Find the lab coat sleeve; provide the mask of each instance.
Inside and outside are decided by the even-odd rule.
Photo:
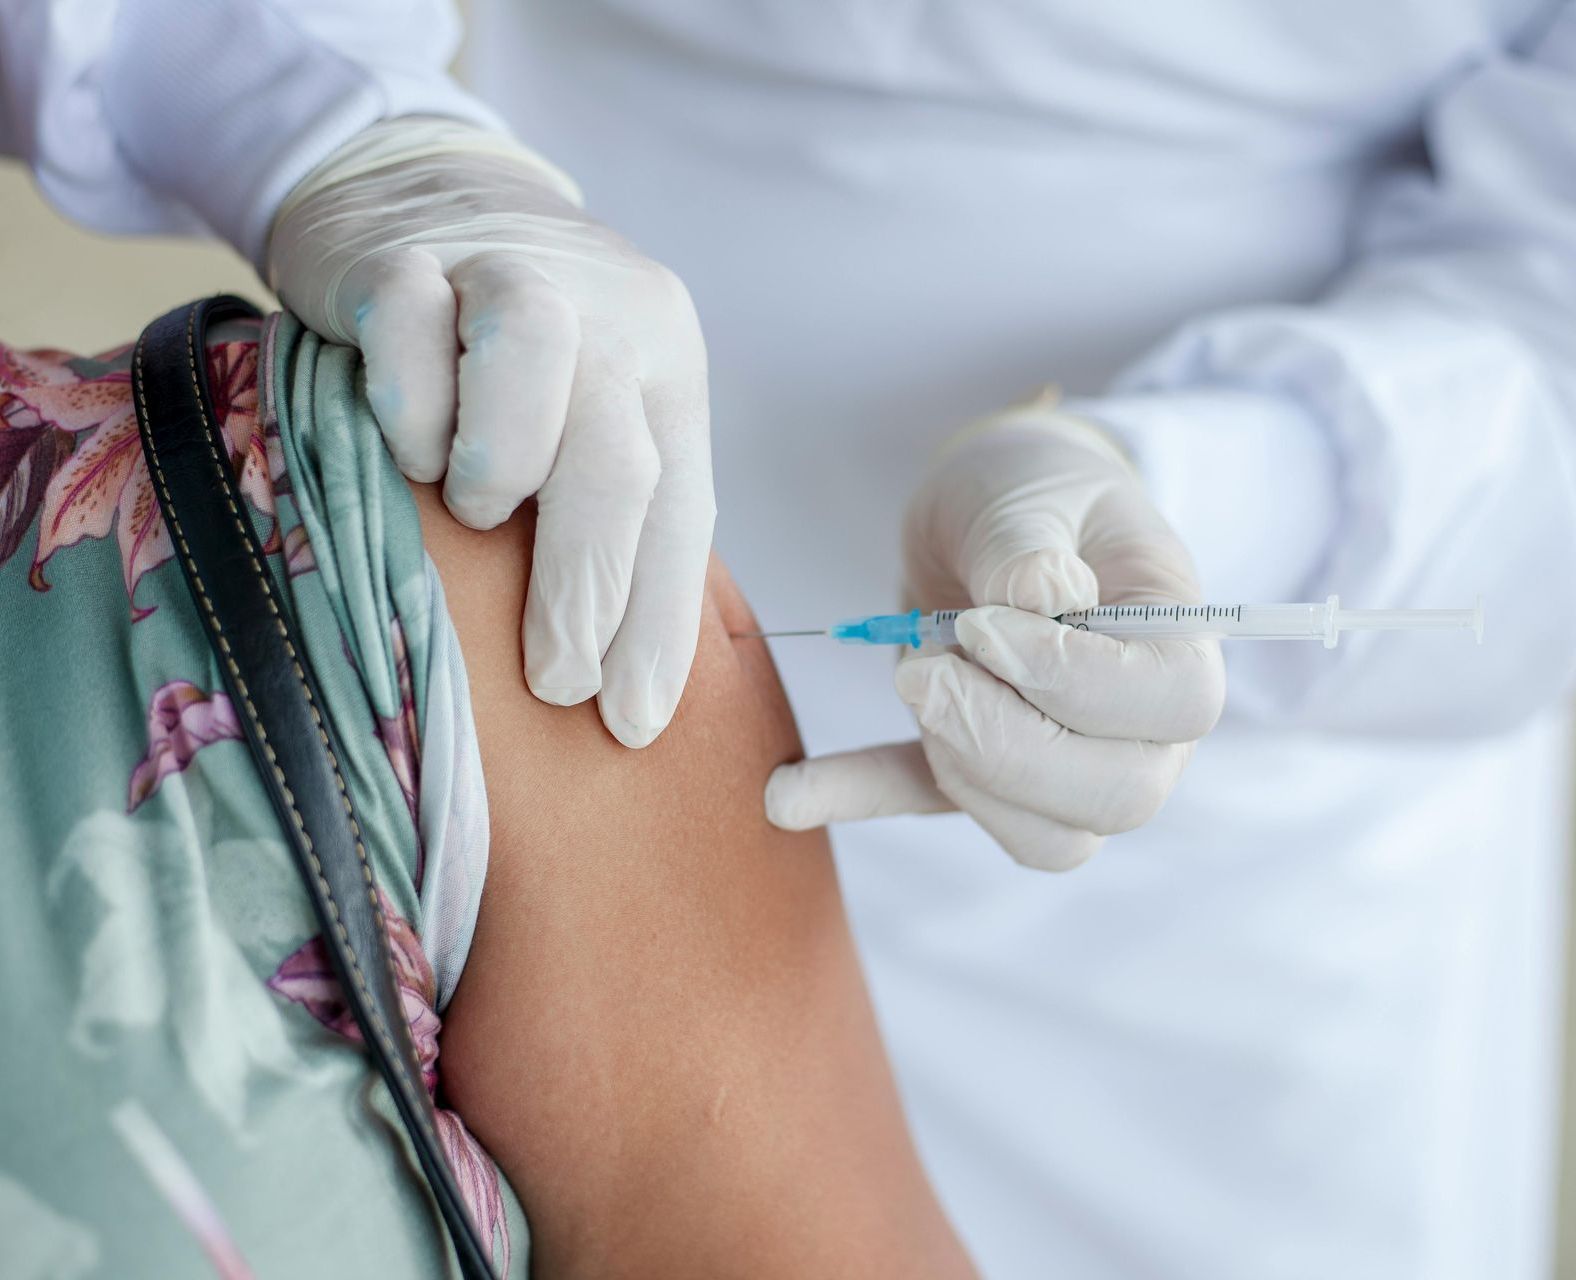
[[[1335,591],[1352,607],[1459,607],[1484,597],[1487,629],[1480,649],[1466,635],[1352,635],[1332,654],[1315,645],[1237,644],[1230,649],[1231,714],[1263,722],[1382,735],[1481,734],[1515,726],[1569,694],[1576,651],[1576,4],[1566,3],[1527,51],[1490,56],[1437,88],[1423,121],[1427,164],[1387,178],[1363,213],[1353,262],[1323,298],[1311,305],[1248,307],[1197,318],[1123,373],[1106,397],[1075,407],[1102,418],[1128,446],[1198,559],[1207,596],[1321,599]]]
[[[273,213],[294,184],[343,142],[378,119],[415,114],[443,115],[499,129],[502,123],[445,74],[460,31],[452,6],[444,0],[117,0],[88,4],[62,0],[0,0],[0,139],[31,166],[41,191],[65,216],[94,229],[112,232],[214,232],[258,263]]]

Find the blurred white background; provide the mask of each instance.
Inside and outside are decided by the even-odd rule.
[[[263,306],[273,305],[271,296],[248,265],[225,246],[152,238],[112,239],[78,230],[57,216],[36,193],[24,167],[9,161],[0,162],[0,342],[23,347],[54,346],[87,354],[134,339],[144,325],[167,309],[207,293],[236,292]]]
[[[275,303],[246,263],[225,247],[159,238],[112,239],[80,231],[54,214],[37,195],[24,168],[12,162],[0,161],[0,342],[19,347],[51,346],[89,354],[133,340],[147,322],[171,307],[205,294],[233,291],[267,308]],[[1568,1034],[1559,1249],[1556,1276],[1576,1280],[1576,1118],[1576,1099],[1570,1083],[1576,1072],[1576,1040]],[[1567,1028],[1576,1027],[1576,965],[1571,965],[1572,979],[1567,986]]]

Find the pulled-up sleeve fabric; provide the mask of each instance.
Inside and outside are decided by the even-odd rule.
[[[1556,702],[1572,688],[1576,628],[1576,4],[1562,3],[1523,50],[1503,50],[1459,70],[1431,96],[1422,124],[1423,159],[1383,180],[1360,216],[1351,267],[1313,305],[1251,306],[1197,318],[1125,371],[1104,398],[1072,406],[1104,421],[1124,440],[1198,558],[1207,593],[1320,599],[1334,591],[1352,607],[1454,607],[1484,597],[1488,628],[1481,649],[1462,636],[1353,636],[1332,655],[1315,646],[1237,646],[1231,656],[1232,714],[1264,722],[1385,735],[1479,734],[1506,729]]]
[[[457,45],[459,25],[452,5],[442,0],[109,0],[93,4],[64,0],[0,0],[0,143],[29,163],[44,194],[63,214],[88,227],[106,232],[214,232],[257,264],[273,214],[288,191],[317,163],[366,126],[385,118],[438,114],[501,130],[498,119],[449,77],[445,69]]]

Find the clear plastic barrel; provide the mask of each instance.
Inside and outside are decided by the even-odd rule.
[[[1325,638],[1326,644],[1333,644],[1331,628],[1337,610],[1333,601],[1324,604],[1304,603],[1247,605],[1137,605],[1107,606],[1064,614],[1059,619],[1063,624],[1080,629],[1122,636],[1174,636],[1203,635],[1269,639]]]
[[[1122,637],[1205,636],[1262,639],[1321,639],[1326,647],[1334,647],[1341,632],[1349,630],[1472,630],[1481,642],[1483,619],[1481,600],[1474,609],[1440,610],[1342,610],[1337,597],[1332,595],[1324,603],[1156,605],[1111,605],[1063,614],[1057,619],[1066,626]],[[903,614],[869,615],[840,622],[827,633],[843,643],[883,645],[956,645],[955,620],[961,610],[913,611]]]

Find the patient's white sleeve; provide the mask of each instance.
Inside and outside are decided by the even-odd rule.
[[[435,565],[423,554],[431,621],[426,678],[426,712],[421,739],[418,807],[424,870],[419,889],[423,948],[433,969],[437,989],[435,1008],[441,1013],[454,992],[468,956],[478,916],[489,857],[490,833],[485,782],[464,660]]]
[[[73,221],[107,232],[214,232],[258,262],[275,208],[301,177],[351,136],[380,119],[415,114],[451,116],[496,129],[501,123],[445,73],[458,41],[459,26],[452,4],[440,0],[0,0],[0,146],[28,162],[45,197]]]

